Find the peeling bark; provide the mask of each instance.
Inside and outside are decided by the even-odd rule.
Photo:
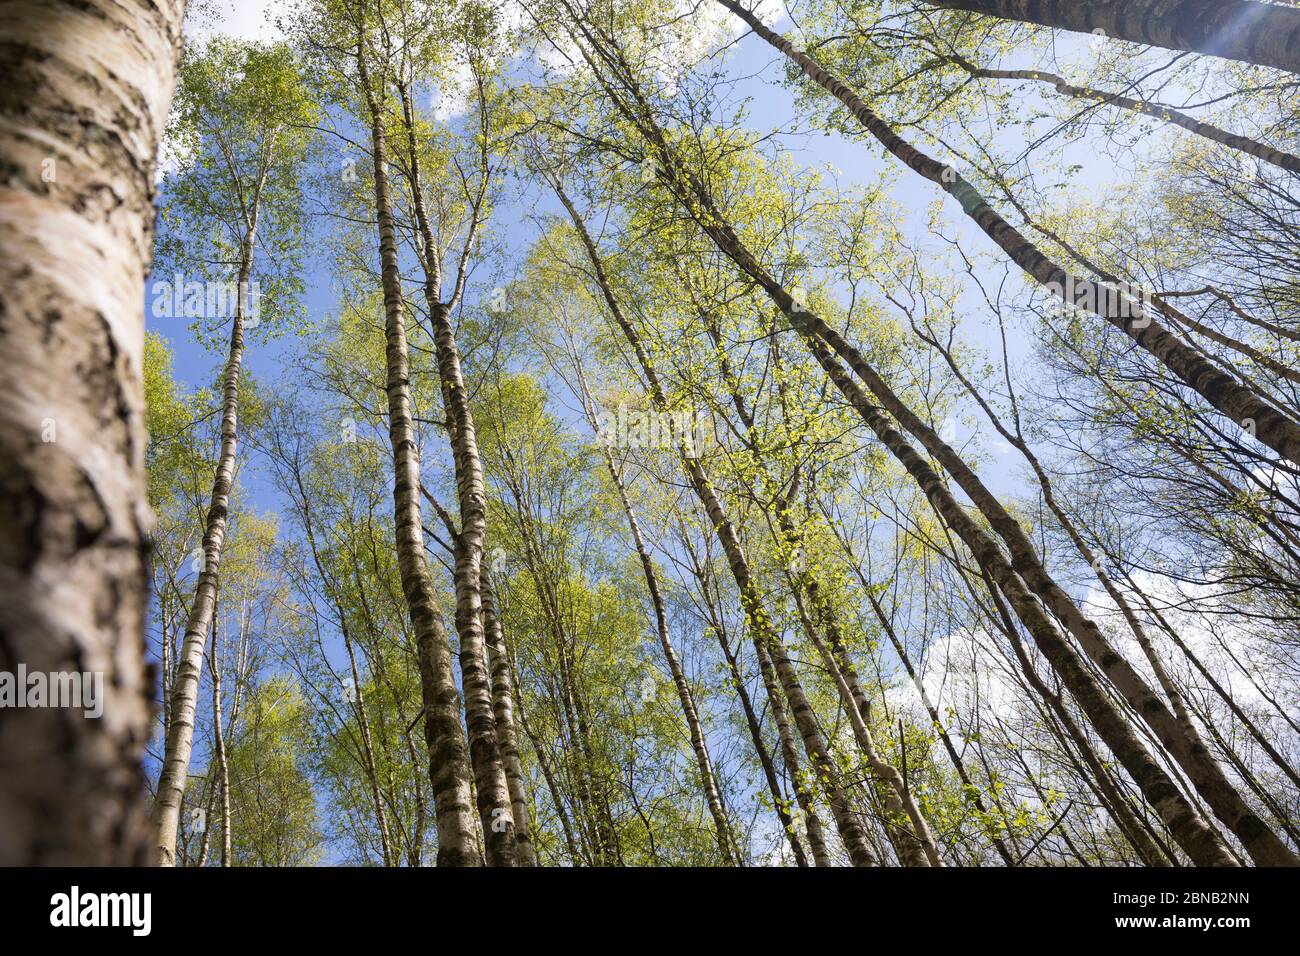
[[[0,362],[10,382],[0,393],[0,634],[0,669],[102,674],[103,717],[88,720],[81,709],[29,708],[0,710],[0,865],[116,865],[145,862],[150,841],[141,760],[150,731],[154,676],[146,667],[145,633],[148,537],[153,520],[146,498],[144,474],[145,431],[142,386],[143,292],[152,236],[155,161],[172,94],[184,3],[178,0],[141,4],[50,1],[6,4],[0,16],[0,225]]]

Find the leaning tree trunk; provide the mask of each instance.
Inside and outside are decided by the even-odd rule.
[[[967,216],[1027,274],[1068,304],[1093,313],[1118,329],[1217,409],[1291,463],[1300,464],[1300,423],[1288,415],[1271,399],[1235,379],[1159,323],[1150,310],[1127,291],[1069,274],[994,210],[963,176],[907,143],[840,80],[732,0],[716,0],[743,20],[756,34],[785,55],[810,78],[846,106],[857,121],[900,161],[956,198]]]
[[[832,863],[825,841],[823,827],[817,812],[813,792],[802,769],[781,688],[768,648],[761,640],[753,640],[761,678],[773,717],[783,761],[790,777],[796,804],[802,816],[814,867],[830,867]],[[795,829],[790,825],[788,832],[791,837],[795,836]]]
[[[151,519],[144,483],[145,434],[142,387],[143,291],[152,238],[155,157],[172,95],[184,0],[128,5],[92,0],[48,3],[38,6],[10,2],[0,8],[0,68],[6,89],[0,103],[0,358],[8,382],[0,394],[0,660],[11,671],[21,662],[30,673],[101,673],[103,717],[88,720],[79,708],[7,708],[0,712],[0,865],[140,863],[147,859],[148,833],[141,760],[150,733],[152,684],[145,667],[146,562]]]
[[[1090,670],[1066,640],[994,542],[960,506],[938,476],[891,425],[881,411],[875,408],[819,340],[809,339],[816,358],[885,445],[913,477],[940,516],[952,528],[1004,594],[1046,658],[1065,683],[1095,727],[1190,856],[1199,865],[1233,865],[1232,858],[1216,832],[1202,820],[1161,765],[1149,753],[1133,729]]]
[[[1084,767],[1077,768],[1085,778],[1091,777],[1092,783],[1121,831],[1147,866],[1178,865],[1177,859],[1167,855],[1148,833],[1126,797],[1113,782],[1108,769],[1097,755],[1086,735],[1071,715],[1059,693],[1051,691],[1042,680],[1029,657],[1017,632],[1013,618],[994,582],[985,573],[983,580],[998,614],[989,617],[1006,635],[1029,686],[1055,717],[1060,727],[1059,741],[1067,755],[1072,744],[1088,772],[1083,774]]]
[[[888,834],[905,866],[944,866],[930,827],[903,776],[881,756],[868,723],[870,707],[844,643],[835,613],[813,573],[790,571],[793,598],[806,634],[818,651],[839,692],[859,749],[878,778],[884,783],[883,802],[892,819],[884,820]],[[704,315],[705,327],[714,345],[724,386],[743,424],[747,446],[759,469],[765,497],[771,502],[787,553],[802,554],[805,544],[804,531],[795,525],[788,506],[798,486],[799,472],[796,467],[788,499],[782,502],[758,432],[757,424],[741,392],[741,384],[726,355],[720,330],[705,309],[697,307]],[[831,652],[818,635],[818,627],[824,628]],[[783,386],[775,386],[784,398]]]
[[[1084,33],[1098,33],[1135,43],[1179,51],[1190,51],[1300,73],[1300,10],[1248,0],[924,0],[928,5]]]
[[[404,323],[404,306],[391,201],[386,140],[381,111],[371,86],[362,37],[358,37],[358,69],[369,114],[385,317],[387,391],[390,441],[394,459],[394,507],[396,547],[403,593],[416,638],[420,670],[426,738],[437,825],[439,866],[477,866],[479,859],[466,741],[460,721],[460,697],[454,679],[451,657],[432,580],[424,556],[423,528],[419,498],[420,462],[411,411],[409,354]]]
[[[202,565],[188,618],[173,686],[171,712],[153,815],[157,829],[156,864],[164,866],[174,865],[179,816],[189,769],[200,680],[207,636],[212,627],[237,451],[239,386],[244,345],[243,334],[258,218],[258,201],[255,196],[241,251],[235,313],[232,323],[227,363],[223,377],[220,449],[202,541]]]
[[[759,265],[717,210],[706,187],[692,174],[679,170],[668,144],[635,85],[613,53],[599,50],[607,65],[613,64],[634,101],[631,105],[616,93],[591,57],[587,57],[612,100],[664,160],[663,182],[720,249],[763,288],[799,331],[835,384],[927,494],[933,504],[1003,588],[1021,618],[1054,665],[1069,670],[1060,672],[1109,743],[1162,814],[1194,860],[1232,864],[1231,854],[1213,829],[1204,825],[1161,766],[1155,762],[1101,688],[1092,686],[1092,676],[1036,600],[1041,598],[1062,621],[1183,766],[1217,814],[1263,864],[1295,865],[1296,857],[1243,801],[1211,756],[1182,733],[1171,714],[1122,657],[1111,650],[1096,627],[1046,573],[1019,525],[1005,513],[966,464],[901,402],[854,348],[817,316],[795,306],[791,295]],[[870,131],[909,165],[958,194],[969,214],[1008,251],[1033,250],[1023,267],[1037,275],[1031,261],[1065,275],[1000,219],[959,176],[952,176],[897,137],[852,92],[730,0],[719,0],[848,106]],[[986,515],[1012,552],[1009,564],[997,544],[960,509],[946,487],[845,371],[825,344],[830,344],[892,414],[942,462]],[[1241,398],[1241,388],[1209,366],[1211,376],[1200,376],[1202,392],[1226,400],[1218,385]],[[1288,447],[1294,422],[1274,410],[1270,422],[1276,446]],[[1141,323],[1130,318],[1118,323],[1141,343],[1152,325],[1146,315]],[[1164,331],[1146,346],[1168,357],[1170,347],[1184,347]]]

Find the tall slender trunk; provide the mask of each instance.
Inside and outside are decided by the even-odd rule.
[[[171,607],[165,585],[163,591],[158,594],[160,623],[161,627],[160,680],[161,697],[160,701],[163,735],[164,741],[168,733],[170,718],[170,679],[173,636],[170,624]]]
[[[841,840],[854,866],[875,866],[878,861],[867,840],[866,832],[849,803],[845,783],[809,703],[782,641],[768,622],[765,609],[757,604],[756,587],[750,578],[748,564],[732,526],[728,522],[722,535],[731,540],[723,548],[733,554],[729,561],[741,592],[743,606],[757,607],[757,611],[747,611],[756,642],[762,649],[786,699],[809,761],[811,775],[824,794]],[[810,843],[816,852],[821,841],[820,824],[810,804],[805,808]],[[705,508],[712,518],[720,512],[711,489],[707,487]],[[826,856],[824,844],[820,851]]]
[[[244,346],[243,336],[260,205],[260,180],[252,200],[241,250],[235,312],[232,322],[228,356],[223,378],[220,449],[202,540],[202,565],[188,618],[173,686],[172,712],[167,734],[153,817],[157,829],[156,864],[163,866],[174,865],[178,820],[190,763],[200,678],[207,638],[212,627],[238,444],[239,387]]]
[[[1180,689],[1169,673],[1149,634],[1129,602],[1112,580],[1074,522],[1056,498],[1052,481],[1036,455],[1019,432],[1008,429],[984,396],[966,376],[951,353],[936,337],[922,335],[923,339],[941,354],[958,380],[979,406],[999,434],[1021,454],[1030,466],[1040,486],[1044,503],[1063,528],[1080,556],[1092,569],[1108,595],[1116,605],[1147,660],[1172,709],[1174,719],[1186,736],[1188,750],[1208,753],[1187,707]],[[1024,553],[1029,544],[1023,534],[1018,534],[1012,548]],[[1011,517],[1000,511],[994,513],[997,521],[1003,524]]]
[[[690,687],[669,635],[666,611],[651,558],[643,541],[638,521],[620,476],[606,448],[607,464],[628,521],[654,607],[657,631],[662,651],[669,668],[687,726],[710,813],[713,818],[719,851],[724,862],[735,864],[740,862],[701,724]]]
[[[792,592],[803,628],[833,678],[858,746],[873,772],[885,786],[881,795],[887,812],[894,818],[885,820],[888,835],[906,866],[944,866],[928,823],[902,775],[880,755],[869,726],[870,707],[844,643],[834,611],[814,575],[804,572],[789,574]],[[740,390],[741,386],[724,349],[720,330],[707,309],[701,309],[708,332],[713,341],[725,387],[745,428],[746,443],[759,468],[764,493],[776,515],[779,533],[789,554],[802,554],[806,538],[791,517],[789,504],[798,488],[800,472],[796,467],[789,494],[783,502],[757,434],[757,424]],[[817,629],[824,628],[828,642],[822,642]],[[776,385],[784,400],[783,385]]]
[[[413,110],[405,83],[398,84],[409,151],[409,175],[415,223],[420,235],[425,280],[423,290],[433,330],[435,350],[453,456],[461,521],[454,548],[456,606],[455,615],[472,769],[488,865],[515,866],[517,823],[512,816],[512,802],[499,748],[484,636],[481,585],[481,571],[486,520],[486,500],[482,465],[449,306],[440,298],[440,255],[425,209]],[[465,246],[471,247],[477,235],[478,204]]]
[[[721,858],[725,863],[736,864],[740,862],[696,707],[694,697],[669,634],[667,614],[653,560],[645,544],[638,519],[608,445],[601,443],[604,460],[629,526],[654,610],[657,636],[676,690],[701,778],[707,805],[714,822],[715,834]],[[575,359],[574,368],[584,409],[592,426],[596,426],[597,418],[594,406],[580,362]]]
[[[483,619],[491,670],[494,714],[503,764],[512,806],[519,866],[535,866],[537,862],[533,844],[530,806],[525,777],[520,759],[514,718],[515,692],[504,634],[487,565],[483,563],[480,567]]]
[[[822,824],[817,812],[813,791],[803,773],[783,694],[768,648],[760,639],[753,640],[761,677],[773,716],[783,760],[790,776],[796,803],[801,813],[810,850],[816,867],[830,867],[832,862],[825,840]]]
[[[990,615],[993,625],[1006,634],[1027,683],[1055,718],[1065,739],[1061,741],[1066,750],[1072,745],[1088,769],[1092,782],[1123,833],[1147,866],[1177,865],[1177,860],[1171,857],[1148,833],[1124,794],[1119,791],[1106,767],[1069,711],[1060,695],[1049,689],[1036,670],[1023,645],[1006,602],[991,577],[985,572],[982,578],[996,610],[996,616]]]
[[[5,76],[0,118],[0,361],[9,385],[0,392],[0,620],[0,658],[34,672],[102,674],[103,719],[86,719],[78,709],[9,707],[0,712],[0,865],[99,865],[143,862],[152,842],[144,803],[142,758],[151,728],[152,679],[146,667],[147,539],[152,523],[144,482],[143,291],[152,238],[155,158],[171,100],[184,6],[183,0],[127,5],[97,0],[8,5],[0,13],[0,74]]]
[[[1273,3],[1264,3],[1248,0],[1062,0],[925,0],[929,5],[1083,33],[1100,33],[1127,41],[1171,50],[1195,52],[1300,73],[1300,11]]]
[[[1072,658],[1075,652],[1037,602],[1040,598],[1152,729],[1193,780],[1218,817],[1242,840],[1258,863],[1296,866],[1297,858],[1248,806],[1204,747],[1190,741],[1168,709],[1044,569],[1028,537],[963,460],[907,407],[854,347],[815,314],[797,306],[788,292],[758,263],[717,208],[705,184],[680,166],[626,65],[588,30],[585,38],[596,47],[595,55],[580,47],[615,106],[635,125],[663,164],[657,176],[723,253],[766,292],[804,339],[827,374],[899,462],[909,471],[938,511],[992,573],[1035,638],[1054,648],[1048,659],[1091,682],[1092,673]],[[1071,682],[1071,688],[1113,714],[1094,711],[1089,715],[1105,721],[1115,736],[1107,742],[1126,751],[1136,780],[1140,772],[1161,796],[1170,819],[1178,818],[1189,854],[1229,863],[1232,853],[1212,828],[1193,818],[1196,812],[1136,737],[1127,721],[1101,689]],[[934,163],[899,139],[854,94],[731,0],[718,0],[852,109],[857,117],[895,153],[947,189],[953,180]],[[1012,559],[1008,564],[997,544],[968,517],[939,478],[905,438],[894,430],[883,410],[892,415],[938,459],[980,509],[1009,548]],[[877,408],[838,362],[842,357],[885,408]],[[596,55],[619,77],[631,102],[620,96],[595,60]],[[1005,239],[1009,224],[989,231],[994,239]],[[980,221],[986,228],[994,220],[982,215]],[[1015,582],[1005,583],[1003,574],[1014,576]],[[996,217],[980,199],[979,207]]]
[[[218,784],[220,788],[222,839],[221,867],[230,867],[232,863],[231,805],[229,787],[229,771],[223,723],[221,654],[223,646],[220,637],[220,616],[218,610],[214,608],[212,652],[207,657],[212,684],[214,744],[214,754],[218,767]],[[210,821],[205,821],[207,833],[211,830]]]
[[[1241,383],[1160,324],[1147,307],[1125,291],[1069,274],[994,210],[962,175],[909,145],[840,80],[732,0],[716,0],[743,20],[756,34],[785,55],[810,78],[846,106],[857,121],[903,163],[956,198],[964,211],[1021,269],[1067,303],[1095,314],[1117,328],[1216,408],[1292,463],[1300,464],[1300,423],[1283,412],[1272,399]],[[1300,10],[1290,13],[1300,25]]]
[[[1096,729],[1134,779],[1175,836],[1198,865],[1234,865],[1226,846],[1184,797],[1164,768],[1155,760],[1083,660],[1065,638],[999,548],[996,542],[964,511],[936,473],[891,425],[880,409],[874,407],[819,339],[808,339],[816,358],[881,440],[916,481],[937,512],[975,556],[980,565],[997,584],[1037,644],[1086,713]]]
[[[683,540],[692,561],[692,569],[700,588],[700,593],[708,611],[711,625],[728,666],[733,686],[740,701],[749,731],[773,801],[774,808],[798,866],[807,867],[808,860],[797,834],[789,808],[790,802],[784,798],[773,759],[763,738],[761,724],[745,685],[736,655],[730,646],[724,623],[709,592],[709,583],[705,568],[699,561],[688,539],[684,535]],[[773,708],[774,717],[778,717],[778,729],[786,719],[778,698],[773,698],[775,702]],[[787,767],[797,787],[799,774],[796,760],[796,765]],[[785,743],[789,736],[787,723],[781,740],[783,753],[787,752]],[[767,675],[762,675],[770,698],[776,688],[767,685]],[[792,745],[788,752],[793,752]]]
[[[419,496],[420,464],[411,411],[409,352],[406,339],[403,298],[390,194],[387,151],[382,115],[372,88],[365,53],[365,37],[358,32],[357,66],[369,115],[385,317],[387,391],[390,441],[394,459],[394,508],[396,547],[403,593],[415,635],[420,669],[430,776],[439,841],[437,860],[439,866],[477,866],[479,862],[466,742],[460,719],[461,704],[434,586],[424,556],[423,529]]]

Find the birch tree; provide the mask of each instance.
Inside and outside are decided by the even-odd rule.
[[[7,659],[41,672],[91,672],[104,675],[105,718],[97,721],[56,709],[6,710],[0,730],[0,861],[12,864],[102,864],[139,862],[149,840],[140,801],[142,752],[148,736],[150,689],[144,658],[147,538],[151,519],[145,496],[142,377],[143,327],[140,312],[152,236],[155,162],[173,88],[184,2],[169,0],[146,7],[125,8],[108,3],[9,6],[0,17],[4,70],[12,94],[0,109],[0,150],[6,170],[0,225],[3,266],[0,307],[5,315],[0,357],[15,379],[0,405],[1,579],[10,597],[0,615],[0,643]]]
[[[185,235],[163,234],[164,260],[176,268],[175,278],[154,289],[154,314],[174,317],[176,301],[196,319],[217,319],[230,310],[230,335],[222,384],[220,445],[201,542],[202,566],[181,645],[162,768],[153,815],[158,832],[157,863],[171,866],[183,783],[188,770],[205,643],[212,625],[237,452],[240,378],[247,329],[284,322],[293,309],[297,280],[292,261],[300,229],[298,217],[299,172],[316,113],[287,46],[266,48],[215,41],[206,49],[189,51],[183,60],[173,133],[179,150],[193,153],[168,180],[167,218]],[[255,263],[260,230],[281,258],[276,284],[261,295]],[[195,242],[204,234],[211,237],[208,243]]]

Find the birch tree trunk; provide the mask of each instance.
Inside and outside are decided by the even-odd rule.
[[[963,509],[937,474],[894,427],[882,409],[876,407],[830,351],[823,338],[849,346],[820,320],[810,323],[811,313],[794,308],[793,299],[757,262],[713,204],[710,195],[698,181],[677,169],[660,131],[644,116],[628,110],[629,115],[658,149],[665,162],[661,180],[692,213],[700,227],[737,266],[756,281],[791,320],[828,376],[899,463],[908,471],[937,512],[995,580],[1042,651],[1070,689],[1104,739],[1196,864],[1233,866],[1236,862],[1217,833],[1202,819],[1165,770],[1149,751],[1073,647],[1069,644],[997,544]],[[1118,656],[1110,652],[1105,664],[1114,665]],[[911,413],[898,401],[898,411],[905,416]],[[870,371],[863,361],[861,372]]]
[[[366,61],[364,36],[359,32],[357,54],[358,71],[369,116],[385,316],[387,393],[390,441],[394,458],[394,506],[396,547],[403,593],[415,634],[420,668],[430,780],[433,793],[439,841],[437,858],[439,866],[477,866],[479,862],[466,743],[460,720],[461,700],[453,676],[451,657],[432,580],[424,556],[423,529],[419,497],[420,463],[411,411],[409,353],[405,329],[404,306],[390,194],[386,135]]]
[[[222,693],[222,672],[220,660],[222,652],[219,611],[214,610],[212,651],[208,656],[209,669],[212,680],[214,756],[218,766],[218,784],[220,788],[220,799],[222,830],[221,867],[228,867],[232,865],[231,805],[229,787],[229,772],[223,724]],[[205,842],[211,829],[210,821],[206,821]]]
[[[515,691],[509,657],[487,565],[480,565],[483,621],[492,679],[493,707],[501,755],[512,807],[518,863],[523,866],[535,866],[537,862],[533,845],[530,806],[525,777],[520,758],[514,717]]]
[[[1060,695],[1052,692],[1045,684],[1027,655],[1005,602],[994,584],[986,576],[985,581],[996,608],[1001,628],[1007,636],[1026,681],[1055,716],[1068,743],[1073,745],[1090,772],[1096,787],[1116,823],[1147,866],[1177,865],[1177,860],[1166,856],[1165,852],[1148,834],[1126,797],[1115,785],[1107,769],[1070,713]]]
[[[1300,11],[1274,3],[1263,3],[1250,0],[924,0],[928,5],[1084,33],[1100,32],[1122,40],[1171,50],[1195,52],[1300,73]]]
[[[12,708],[0,712],[0,865],[100,865],[144,862],[150,842],[141,758],[150,733],[152,681],[145,664],[146,561],[151,520],[144,483],[143,292],[152,239],[155,158],[173,91],[184,0],[131,5],[50,0],[40,5],[11,2],[0,7],[0,69],[6,89],[0,107],[0,359],[9,383],[0,393],[0,636],[0,657],[35,672],[101,674],[104,716],[88,720],[80,709]]]
[[[1045,656],[1078,701],[1095,728],[1130,774],[1179,842],[1198,865],[1235,865],[1232,857],[1216,832],[1208,826],[1179,790],[1165,769],[1156,761],[1072,646],[1068,643],[993,540],[958,504],[940,478],[892,426],[879,409],[875,409],[819,339],[808,340],[816,358],[898,461],[912,475],[937,512],[975,556],[1006,597]]]
[[[768,648],[759,640],[754,640],[754,646],[761,677],[773,716],[783,760],[790,776],[796,803],[802,816],[809,846],[815,867],[830,867],[832,863],[825,841],[822,824],[817,812],[813,793],[804,777],[782,690]],[[794,830],[792,826],[790,832],[793,837]]]
[[[241,251],[235,313],[232,323],[228,356],[223,378],[220,449],[202,541],[202,564],[173,683],[172,707],[153,815],[157,829],[156,864],[163,866],[174,866],[178,820],[190,763],[200,678],[207,637],[212,627],[237,452],[238,434],[239,386],[244,345],[243,335],[259,210],[255,193]]]
[[[803,628],[833,678],[858,746],[873,772],[885,785],[883,796],[886,809],[894,818],[885,822],[901,860],[908,866],[944,866],[928,823],[901,773],[881,757],[868,724],[870,706],[844,644],[834,611],[813,573],[789,571],[791,589]],[[741,392],[741,385],[727,357],[719,328],[707,311],[698,305],[717,354],[721,375],[732,402],[744,426],[748,447],[760,469],[763,494],[773,503],[780,535],[789,554],[802,554],[806,538],[791,518],[789,504],[797,490],[800,473],[796,466],[789,494],[783,502],[757,432],[757,424]],[[818,634],[818,628],[824,628],[830,652]],[[778,376],[777,390],[785,395]],[[779,369],[780,363],[774,354],[774,362]]]
[[[409,149],[409,172],[413,209],[422,245],[425,301],[429,310],[448,430],[452,448],[461,522],[454,547],[456,605],[455,618],[475,790],[489,866],[513,866],[516,862],[516,823],[512,814],[512,802],[499,748],[485,644],[481,587],[481,574],[486,518],[486,496],[475,426],[451,320],[451,308],[463,287],[464,271],[458,276],[452,304],[440,299],[440,254],[425,210],[413,111],[404,85],[399,85]],[[475,241],[487,176],[485,170],[465,247],[467,252]]]

